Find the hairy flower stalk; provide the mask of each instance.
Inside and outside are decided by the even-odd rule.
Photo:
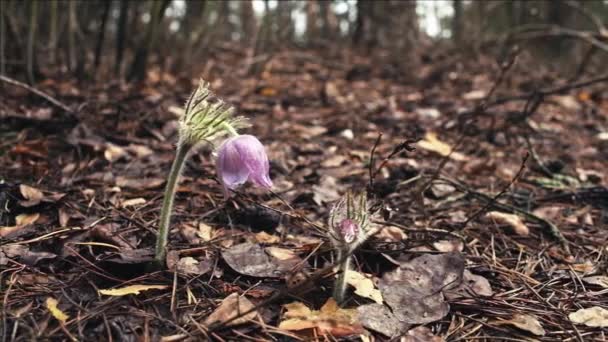
[[[211,102],[212,95],[207,82],[201,80],[198,87],[191,95],[186,103],[184,110],[179,122],[179,138],[176,149],[176,155],[167,180],[161,212],[155,254],[155,260],[158,266],[163,265],[166,257],[166,246],[177,184],[190,151],[200,143],[212,140],[230,134],[237,134],[237,129],[247,126],[246,119],[239,117],[233,117],[233,108],[218,98]]]
[[[371,221],[376,218],[374,214],[370,212],[370,207],[365,193],[353,194],[349,192],[339,201],[335,204],[330,213],[329,224],[330,228],[328,234],[331,242],[336,251],[336,256],[338,263],[338,273],[334,288],[333,296],[337,303],[341,304],[345,301],[346,287],[346,278],[351,266],[352,253],[371,236],[377,232],[378,226]]]

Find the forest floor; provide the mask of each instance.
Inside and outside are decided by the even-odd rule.
[[[255,135],[265,144],[271,163],[272,193],[248,185],[226,202],[216,178],[211,145],[202,146],[189,160],[178,190],[169,242],[168,271],[147,272],[145,266],[152,256],[164,183],[173,158],[178,110],[198,82],[198,77],[169,75],[154,68],[145,84],[131,85],[116,82],[78,83],[73,80],[49,79],[34,86],[70,107],[70,114],[25,89],[4,82],[0,102],[0,259],[1,341],[26,341],[37,339],[103,341],[256,340],[386,340],[403,334],[405,341],[481,340],[604,341],[608,330],[608,98],[605,81],[591,84],[563,80],[533,63],[519,61],[501,68],[492,58],[443,57],[406,72],[347,53],[327,59],[310,51],[281,53],[266,62],[259,76],[245,76],[234,56],[210,59],[202,73],[218,96],[235,106],[253,125],[247,132]],[[331,205],[347,191],[366,191],[382,213],[377,223],[384,227],[356,252],[348,301],[340,308],[330,300],[333,280],[332,253],[325,230]],[[401,151],[402,143],[409,140],[416,151]]]

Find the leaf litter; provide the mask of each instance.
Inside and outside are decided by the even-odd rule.
[[[3,119],[0,124],[23,138],[0,156],[4,166],[0,188],[0,258],[5,312],[27,308],[27,314],[6,316],[7,324],[26,336],[29,330],[61,340],[67,336],[54,319],[34,329],[29,317],[50,317],[45,298],[64,292],[57,307],[71,315],[64,328],[80,340],[96,340],[110,328],[112,336],[132,336],[130,327],[141,327],[152,336],[203,336],[205,319],[227,301],[216,322],[226,322],[247,300],[256,306],[289,286],[285,279],[299,279],[304,288],[261,306],[257,316],[214,332],[226,340],[240,339],[244,333],[261,340],[318,333],[339,336],[420,340],[500,338],[525,335],[541,339],[601,339],[603,310],[597,294],[604,290],[606,240],[605,211],[608,195],[602,152],[605,146],[599,119],[607,107],[605,101],[582,100],[572,92],[550,103],[542,103],[534,114],[518,123],[519,102],[508,102],[492,107],[492,117],[477,116],[463,137],[456,128],[469,106],[489,89],[474,80],[482,73],[487,81],[496,76],[495,60],[486,56],[474,63],[458,59],[459,71],[432,81],[424,73],[452,69],[451,61],[436,61],[419,70],[412,81],[385,78],[369,56],[341,56],[344,63],[327,63],[314,52],[284,53],[269,58],[263,78],[230,72],[240,59],[223,52],[210,70],[219,94],[233,101],[245,115],[256,115],[251,129],[269,148],[275,196],[247,190],[226,203],[213,177],[212,150],[203,148],[196,152],[184,171],[168,248],[172,266],[165,272],[146,273],[144,264],[152,259],[162,189],[171,161],[177,121],[167,109],[179,105],[192,86],[191,74],[173,83],[146,80],[142,89],[126,84],[36,84],[79,107],[90,94],[104,115],[88,115],[86,105],[74,123],[45,131],[21,127]],[[331,251],[317,228],[325,223],[330,205],[346,191],[369,186],[370,151],[381,132],[383,136],[375,150],[376,166],[403,140],[422,137],[415,152],[400,154],[386,163],[373,185],[385,228],[354,255],[357,272],[344,307],[326,304],[334,278]],[[534,77],[520,63],[495,95],[527,96],[519,87]],[[98,295],[97,289],[118,289],[127,284],[156,284],[162,288],[121,296]],[[22,102],[30,106],[28,98],[9,89],[2,109],[18,112]],[[509,186],[527,149],[521,142],[529,138],[534,155],[521,178]],[[487,211],[518,216],[520,221],[484,220]],[[565,237],[571,252],[549,232],[552,226]],[[592,312],[571,316],[581,308],[595,308]],[[295,330],[276,329],[287,320]],[[563,133],[581,130],[564,141]],[[461,224],[481,209],[479,217]],[[45,107],[27,109],[41,114]],[[567,308],[567,315],[553,307]]]

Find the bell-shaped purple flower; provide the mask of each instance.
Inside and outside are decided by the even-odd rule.
[[[227,139],[220,147],[217,153],[218,155],[216,165],[218,177],[224,188],[224,194],[228,197],[230,194],[229,190],[235,189],[249,180],[259,186],[266,188],[272,187],[272,182],[269,176],[269,161],[264,147],[258,139],[251,135],[240,135]]]
[[[356,222],[350,219],[345,219],[340,222],[338,227],[340,236],[346,243],[352,243],[356,239],[359,232],[359,228]]]

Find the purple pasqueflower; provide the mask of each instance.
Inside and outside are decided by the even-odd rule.
[[[357,223],[350,219],[343,219],[339,224],[338,228],[340,236],[346,243],[352,243],[357,237],[359,230]]]
[[[217,152],[217,157],[216,166],[218,177],[224,189],[224,194],[228,197],[230,194],[229,190],[232,190],[243,184],[248,180],[259,186],[266,188],[272,187],[272,182],[269,176],[269,161],[264,147],[260,141],[255,137],[251,135],[239,135],[230,138],[223,142]]]

